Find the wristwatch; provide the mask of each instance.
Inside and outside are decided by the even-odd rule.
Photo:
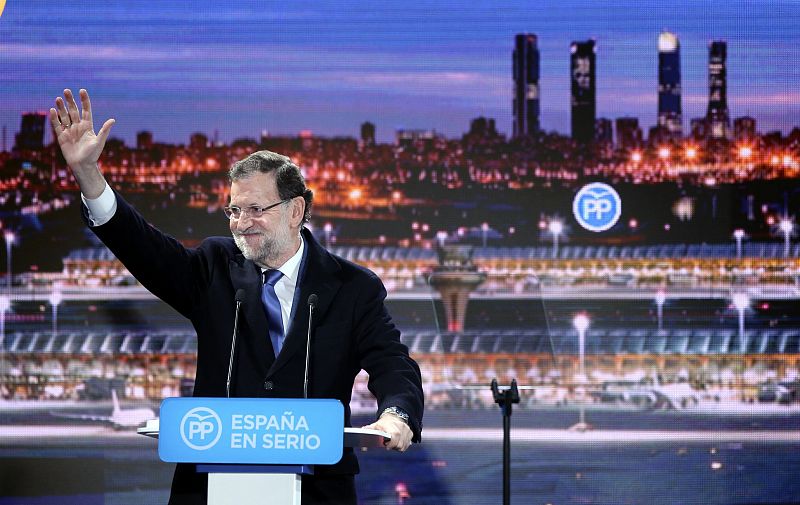
[[[385,414],[391,414],[399,418],[409,426],[409,421],[410,417],[407,413],[398,407],[392,405],[392,407],[385,408],[381,414],[382,417]]]

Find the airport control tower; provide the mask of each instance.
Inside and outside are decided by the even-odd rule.
[[[486,274],[478,271],[472,262],[473,246],[465,245],[443,245],[438,248],[439,264],[429,276],[429,284],[440,293],[446,316],[448,332],[463,332],[465,316],[470,293],[485,281]]]

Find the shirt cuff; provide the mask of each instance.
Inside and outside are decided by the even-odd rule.
[[[107,182],[106,185],[100,196],[94,199],[88,199],[81,193],[81,199],[87,210],[89,222],[92,227],[100,226],[111,220],[115,213],[117,208],[116,196]]]

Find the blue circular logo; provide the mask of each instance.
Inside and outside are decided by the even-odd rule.
[[[181,422],[180,429],[181,438],[188,447],[197,450],[205,450],[214,446],[220,439],[222,432],[222,423],[218,414],[212,409],[205,407],[196,407],[187,412],[183,417]]]
[[[593,232],[599,232],[607,230],[614,226],[621,216],[622,203],[618,193],[609,185],[597,182],[588,184],[580,189],[573,200],[573,214],[575,218],[582,227]]]

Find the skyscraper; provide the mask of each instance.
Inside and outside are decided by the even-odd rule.
[[[46,117],[45,112],[34,112],[30,113],[23,113],[21,120],[21,125],[19,133],[15,136],[15,150],[39,150],[43,148],[44,132]]]
[[[194,132],[190,137],[189,145],[191,149],[196,151],[206,149],[209,145],[208,136],[200,132]]]
[[[572,138],[576,141],[582,143],[590,143],[593,139],[596,114],[596,73],[595,40],[589,40],[584,42],[572,42],[570,47],[571,93],[571,120]]]
[[[361,124],[360,130],[361,146],[370,146],[375,145],[376,128],[375,124],[367,121]]]
[[[643,142],[643,136],[641,128],[639,127],[638,118],[634,117],[621,117],[616,119],[616,143],[618,148],[623,149],[631,149],[641,147]]]
[[[513,110],[513,134],[515,138],[535,135],[539,130],[540,99],[539,88],[539,70],[540,58],[537,43],[537,36],[533,34],[517,34],[515,38],[515,48],[513,52],[513,69],[514,87]]]
[[[723,41],[712,41],[709,45],[709,60],[708,65],[709,87],[709,95],[708,108],[706,117],[709,137],[713,139],[730,138],[730,121],[727,100],[726,62],[727,44]]]
[[[756,138],[756,119],[749,116],[745,116],[734,119],[734,136],[736,140],[751,140]]]
[[[665,30],[658,37],[658,114],[657,123],[659,132],[665,139],[674,140],[679,140],[682,136],[681,76],[680,63],[680,44],[676,35]]]
[[[137,149],[149,149],[153,147],[153,134],[149,131],[144,130],[138,132],[136,137]]]
[[[611,120],[607,118],[598,118],[595,122],[594,138],[596,142],[607,144],[613,144],[613,124]]]

